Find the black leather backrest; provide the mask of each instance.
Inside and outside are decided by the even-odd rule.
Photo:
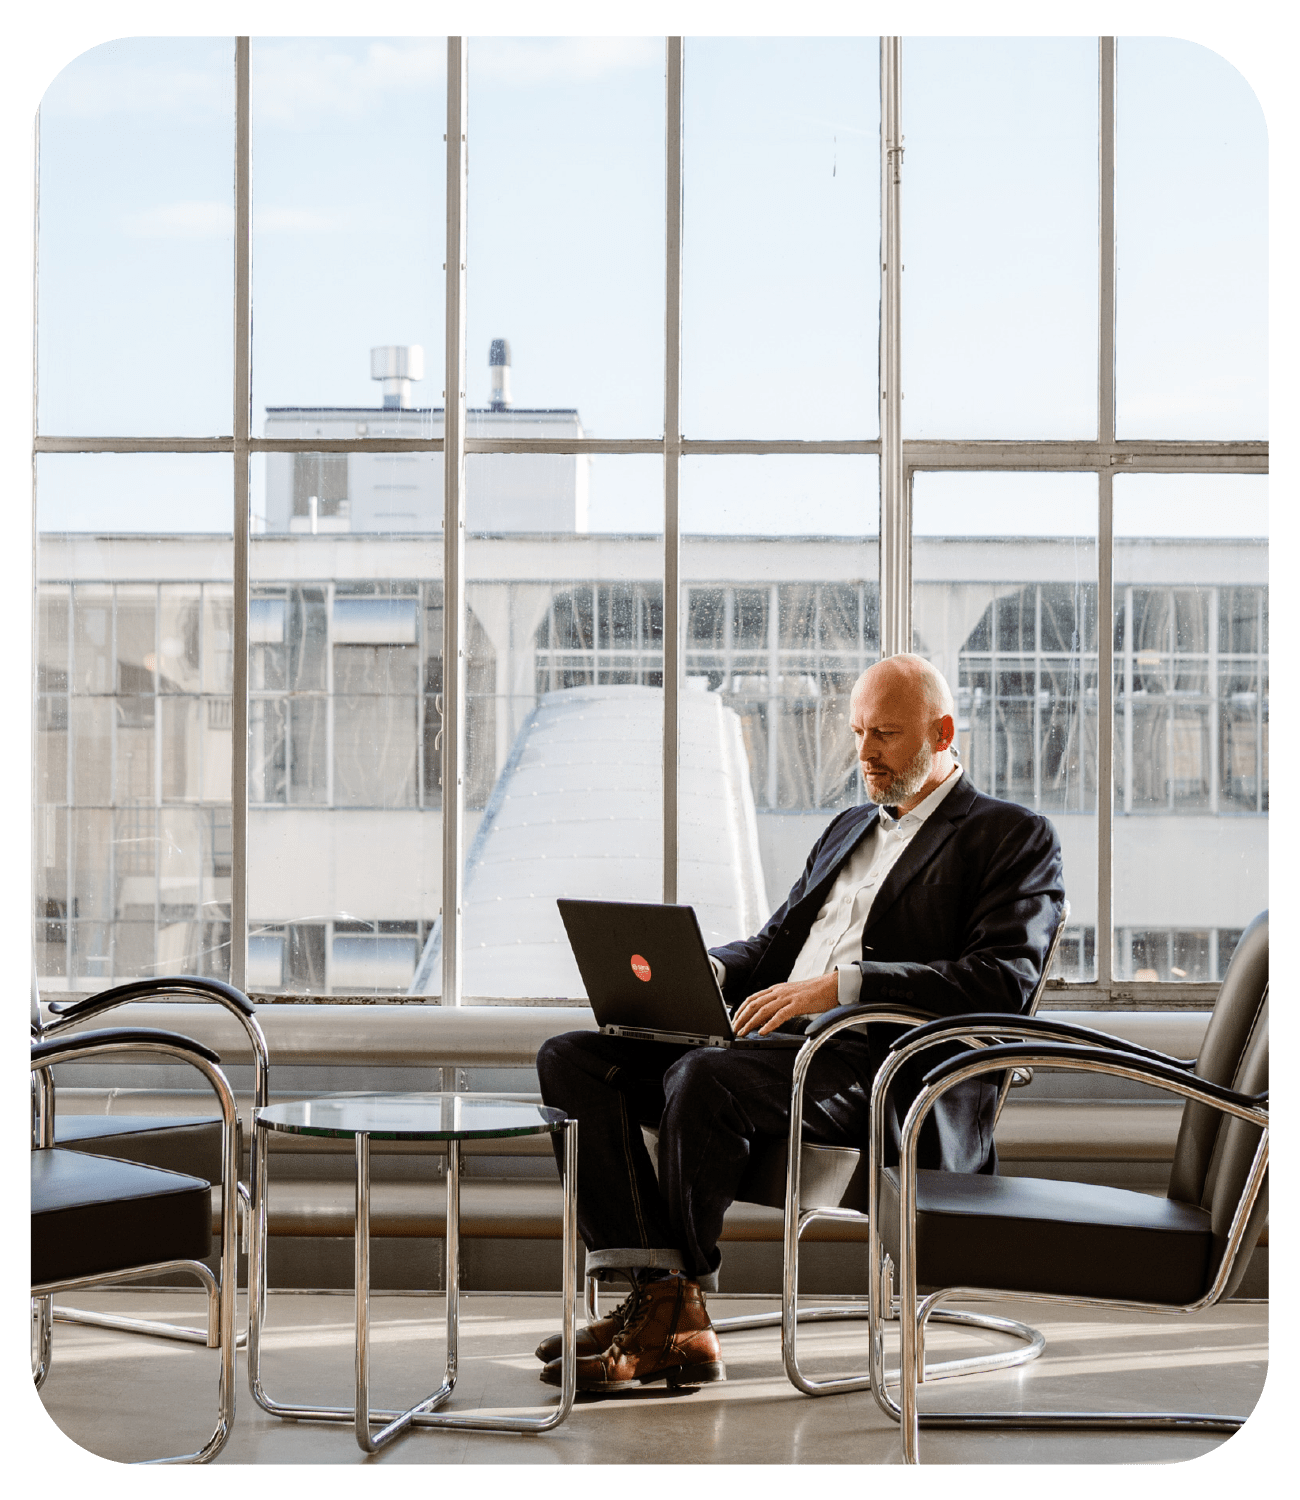
[[[1202,1206],[1210,1210],[1215,1253],[1212,1258],[1212,1274],[1216,1272],[1236,1208],[1247,1182],[1262,1131],[1244,1120],[1224,1118],[1206,1177]],[[1256,1094],[1268,1089],[1268,1005],[1266,997],[1232,1086],[1243,1093]],[[1267,1178],[1253,1207],[1234,1269],[1223,1295],[1230,1296],[1245,1273],[1252,1252],[1268,1217]]]
[[[1257,916],[1243,932],[1225,975],[1196,1063],[1196,1075],[1232,1088],[1266,994],[1268,983],[1268,911]],[[1169,1188],[1169,1198],[1192,1204],[1200,1204],[1206,1191],[1207,1176],[1224,1116],[1209,1106],[1189,1101],[1184,1108],[1174,1156]]]

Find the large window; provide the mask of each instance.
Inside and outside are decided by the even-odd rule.
[[[187,970],[224,976],[258,995],[553,1001],[583,994],[554,906],[559,895],[691,902],[711,942],[753,930],[783,896],[829,817],[864,797],[846,722],[853,680],[884,652],[921,651],[953,684],[963,764],[981,789],[1044,812],[1059,830],[1073,915],[1056,967],[1070,1004],[1204,1005],[1244,925],[1267,902],[1268,676],[1265,129],[1249,86],[1212,51],[1165,39],[325,39],[115,41],[78,57],[46,93],[39,133],[35,942],[42,987],[82,993],[131,976]],[[1231,199],[1203,189],[1231,171]]]

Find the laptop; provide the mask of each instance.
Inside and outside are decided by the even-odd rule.
[[[690,906],[561,899],[557,904],[599,1028],[606,1034],[687,1045],[731,1048],[800,1047],[805,1039],[797,1032],[785,1031],[737,1036],[707,954],[694,911]]]

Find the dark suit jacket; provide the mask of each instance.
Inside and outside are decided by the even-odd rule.
[[[863,930],[861,1001],[896,1001],[938,1017],[987,1010],[1023,1014],[1036,987],[1062,910],[1064,891],[1059,840],[1047,817],[978,792],[966,773],[919,829],[882,884]],[[725,999],[733,1010],[749,995],[786,979],[843,864],[878,822],[879,808],[869,803],[837,815],[814,845],[804,871],[783,903],[756,936],[710,950],[726,967]],[[952,1171],[992,1171],[996,1164],[991,1131],[997,1084],[987,1079],[968,1081],[945,1095],[922,1130],[920,1165]],[[922,1062],[902,1070],[889,1115],[895,1151],[900,1124],[925,1072],[960,1046],[921,1053]],[[858,1051],[865,1089],[886,1046],[899,1027],[871,1027],[866,1042],[850,1040],[844,1046]]]

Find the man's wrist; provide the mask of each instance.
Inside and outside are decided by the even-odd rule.
[[[837,1005],[842,1006],[857,1004],[859,1000],[862,983],[862,972],[859,966],[854,963],[836,965],[837,983]]]

